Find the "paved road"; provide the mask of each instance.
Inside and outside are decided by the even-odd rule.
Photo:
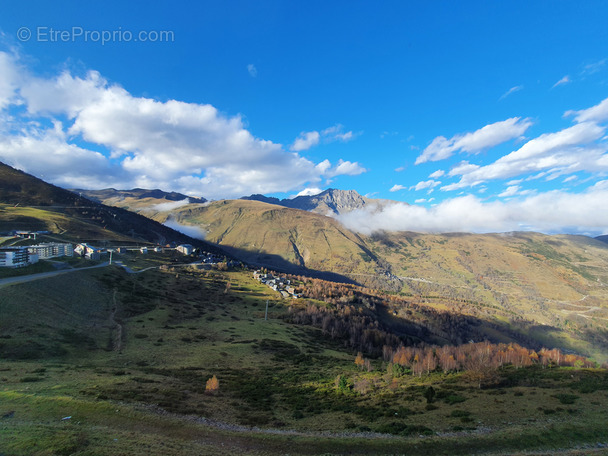
[[[110,262],[105,262],[94,266],[79,268],[74,268],[35,274],[13,277],[8,278],[0,279],[0,287],[19,283],[23,283],[52,277],[72,272],[103,267],[107,266]]]
[[[97,265],[88,267],[64,269],[60,270],[47,272],[0,279],[0,287],[21,283],[24,283],[57,276],[63,274],[78,271],[103,267],[108,266],[110,262],[105,262]],[[112,263],[124,268],[127,273],[134,274],[138,274],[153,269],[159,268],[161,266],[153,266],[140,270],[135,271],[122,263],[122,261],[116,261]],[[168,264],[172,267],[181,266],[188,266],[196,263],[189,263],[185,264]]]

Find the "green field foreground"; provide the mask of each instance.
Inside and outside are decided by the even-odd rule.
[[[481,389],[464,373],[414,375],[387,371],[384,361],[372,359],[372,371],[362,371],[354,364],[355,354],[338,341],[327,338],[320,329],[287,323],[284,318],[295,301],[279,299],[279,295],[252,279],[249,272],[190,271],[179,269],[128,274],[119,267],[106,267],[3,288],[0,297],[0,453],[6,455],[74,455],[333,454],[516,454],[534,450],[535,454],[600,454],[608,440],[608,374],[603,369],[546,368],[501,368],[493,385]],[[211,394],[205,392],[206,381],[216,375],[220,390]],[[269,320],[264,320],[265,302],[269,300]]]

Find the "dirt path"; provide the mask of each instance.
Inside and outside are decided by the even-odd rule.
[[[118,307],[116,297],[117,291],[115,288],[113,295],[113,304],[109,319],[110,319],[111,327],[115,332],[114,336],[112,339],[112,349],[115,351],[120,351],[122,348],[123,342],[124,326],[120,321],[115,318]]]

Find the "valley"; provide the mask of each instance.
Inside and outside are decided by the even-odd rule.
[[[10,169],[1,170],[19,185],[4,186],[0,208],[1,230],[43,230],[38,241],[5,234],[1,245],[24,246],[43,241],[88,242],[114,252],[113,259],[58,258],[17,269],[4,269],[0,286],[0,451],[9,455],[104,454],[180,455],[185,454],[446,454],[600,454],[608,445],[605,426],[608,382],[607,244],[588,237],[531,233],[477,234],[432,234],[380,232],[367,236],[348,230],[333,217],[253,199],[190,202],[169,193],[139,189],[130,196],[109,192],[125,208],[117,208],[76,195]],[[284,296],[254,278],[255,269],[289,280],[294,293]],[[160,223],[204,231],[206,240],[193,239]],[[158,244],[186,242],[199,249],[189,255]],[[197,251],[210,252],[222,261],[203,264]]]

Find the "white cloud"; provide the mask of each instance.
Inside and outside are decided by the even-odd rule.
[[[427,202],[427,200],[423,198],[419,198],[421,199],[416,199],[415,202],[417,204],[421,204]]]
[[[417,191],[424,189],[431,189],[439,185],[440,185],[441,182],[437,181],[430,179],[432,180],[423,181],[419,182],[415,185],[410,187],[410,190],[413,189]]]
[[[532,121],[527,118],[514,117],[502,121],[487,125],[476,131],[462,134],[456,135],[449,139],[442,136],[436,137],[431,143],[416,160],[415,164],[419,164],[430,161],[439,161],[450,157],[455,152],[459,150],[470,153],[476,153],[513,139],[520,138],[528,128],[532,125]]]
[[[521,189],[520,186],[516,185],[511,185],[513,186],[508,186],[503,192],[498,195],[498,197],[510,197],[515,195],[518,194]]]
[[[499,101],[504,99],[514,93],[522,90],[523,89],[523,85],[519,85],[521,86],[515,86],[511,88],[506,92],[499,98]]]
[[[395,192],[406,189],[407,187],[404,186],[399,184],[396,184],[388,190],[391,192]]]
[[[594,74],[600,71],[601,71],[608,61],[608,59],[603,59],[596,62],[593,62],[584,66],[582,71],[581,74],[585,75],[589,75]]]
[[[563,77],[552,86],[552,88],[554,88],[561,85],[567,84],[572,82],[571,77],[570,79],[569,75],[567,75]]]
[[[351,131],[344,132],[342,124],[337,124],[323,130],[319,133],[319,131],[301,132],[299,136],[294,142],[290,148],[293,151],[298,151],[307,150],[314,146],[318,145],[322,141],[328,143],[336,141],[347,142],[355,138],[359,134],[355,134]]]
[[[580,194],[573,194],[561,191],[552,191],[522,198],[514,198],[505,202],[501,201],[485,202],[472,195],[448,199],[429,208],[399,204],[390,205],[378,211],[363,208],[337,217],[347,227],[364,234],[370,234],[375,231],[460,232],[501,232],[519,230],[530,230],[550,233],[563,232],[590,234],[604,233],[608,224],[608,213],[605,209],[605,202],[608,197],[608,181],[602,181]]]
[[[442,170],[437,170],[429,175],[430,178],[435,179],[436,179],[443,176],[446,173]]]
[[[462,161],[450,169],[448,176],[452,177],[453,176],[467,174],[479,169],[479,165],[472,164],[467,161]]]
[[[486,181],[496,179],[506,179],[523,174],[534,172],[545,172],[561,174],[574,172],[582,170],[596,171],[608,171],[608,157],[604,154],[607,150],[606,145],[589,145],[604,136],[605,128],[591,122],[584,122],[554,133],[544,134],[525,143],[521,148],[502,157],[493,163],[485,166],[461,166],[452,170],[450,176],[461,175],[460,182],[444,186],[441,190],[453,190],[473,186]]]
[[[348,175],[352,176],[361,174],[367,171],[366,169],[356,162],[345,161],[340,159],[337,165],[334,169],[330,169],[323,174],[329,178],[341,175]]]
[[[0,130],[0,159],[56,184],[72,187],[97,188],[110,186],[160,188],[213,198],[237,197],[243,194],[285,192],[318,182],[324,178],[342,175],[356,175],[366,171],[359,163],[342,160],[334,167],[327,159],[317,164],[297,154],[318,140],[320,134],[304,135],[290,153],[281,144],[255,137],[243,124],[241,117],[222,114],[214,106],[170,100],[163,102],[148,98],[135,97],[118,85],[108,83],[99,73],[91,71],[80,77],[65,71],[55,77],[47,78],[33,76],[16,64],[16,57],[0,52],[0,103],[25,106],[28,115],[21,115],[9,124],[3,121]],[[347,140],[350,135],[337,125],[334,132],[337,140]],[[86,149],[83,140],[102,153]],[[64,127],[58,121],[59,117],[66,122]],[[56,126],[49,129],[49,121]]]
[[[0,110],[5,109],[10,103],[15,101],[16,95],[16,90],[18,86],[19,74],[19,69],[13,55],[4,52],[0,52]]]
[[[180,224],[180,223],[173,219],[169,219],[162,224],[177,231],[187,235],[193,238],[198,239],[204,240],[206,235],[205,231],[200,228],[199,226],[187,225]]]
[[[595,122],[602,122],[608,120],[608,97],[601,102],[599,104],[584,110],[576,111],[567,111],[564,116],[574,116],[577,122],[586,122],[590,121]]]
[[[579,178],[575,175],[572,175],[567,177],[561,182],[565,183],[573,181]]]
[[[190,204],[190,201],[187,197],[186,199],[178,201],[169,201],[164,203],[160,203],[149,207],[153,210],[160,211],[171,211],[180,207]]]
[[[0,135],[0,158],[7,164],[65,187],[72,188],[88,188],[97,187],[100,177],[104,178],[108,186],[121,187],[128,179],[121,169],[111,165],[107,158],[100,153],[88,150],[66,142],[66,136],[59,122],[55,122],[52,128],[45,129],[28,126],[18,134],[8,135]]]
[[[405,170],[407,168],[403,166],[401,166],[396,168],[395,167],[395,172],[401,172]]]
[[[248,64],[247,67],[248,72],[252,78],[257,76],[257,69],[254,64]]]
[[[298,151],[307,150],[314,146],[318,145],[320,140],[320,136],[319,132],[315,131],[309,132],[302,132],[299,136],[294,142],[290,148],[293,151]]]

